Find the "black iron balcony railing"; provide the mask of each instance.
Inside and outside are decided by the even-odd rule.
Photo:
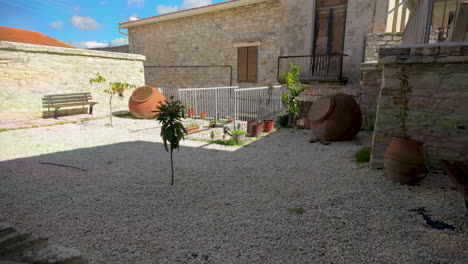
[[[278,57],[278,65],[277,78],[280,83],[284,83],[284,77],[283,73],[290,71],[290,62],[300,66],[300,70],[299,77],[301,82],[330,81],[344,81],[342,74],[343,57],[348,55],[341,53],[335,53],[333,54],[318,54],[312,55],[290,56],[282,56]]]

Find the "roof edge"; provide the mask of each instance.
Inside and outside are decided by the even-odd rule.
[[[215,4],[188,9],[160,15],[155,16],[141,19],[140,20],[120,22],[119,24],[119,28],[128,28],[136,26],[164,21],[191,16],[203,14],[217,11],[249,5],[262,2],[269,1],[267,0],[230,0],[232,1],[223,2]]]

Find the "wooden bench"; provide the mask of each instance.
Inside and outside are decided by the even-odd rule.
[[[58,119],[58,113],[59,109],[65,107],[82,106],[89,105],[89,114],[92,114],[93,110],[93,106],[99,102],[92,102],[91,93],[70,93],[68,94],[59,94],[45,95],[43,99],[42,98],[44,108],[48,108],[49,112],[51,108],[55,108],[55,113],[54,115],[55,119]]]

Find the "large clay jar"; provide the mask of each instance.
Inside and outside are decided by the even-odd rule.
[[[391,143],[384,153],[384,167],[388,178],[401,184],[413,185],[418,183],[421,179],[418,175],[424,167],[423,142],[415,140],[405,139],[393,137]]]
[[[309,112],[309,121],[311,130],[318,139],[326,141],[343,141],[350,140],[356,137],[362,125],[362,114],[359,106],[355,99],[352,96],[340,93],[337,93],[332,95],[321,97],[314,103],[312,105]]]
[[[149,86],[142,86],[133,91],[132,95],[130,96],[129,103],[129,109],[132,114],[137,117],[146,119],[150,119],[154,118],[156,109],[165,99],[164,95],[161,92],[154,88]]]

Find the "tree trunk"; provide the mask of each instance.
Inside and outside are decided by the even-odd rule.
[[[110,118],[110,126],[113,127],[112,120],[112,100],[113,94],[111,94],[110,97],[109,102]]]
[[[173,150],[171,146],[170,156],[171,162],[171,170],[172,174],[171,183],[171,187],[174,183],[174,174],[173,159]]]

